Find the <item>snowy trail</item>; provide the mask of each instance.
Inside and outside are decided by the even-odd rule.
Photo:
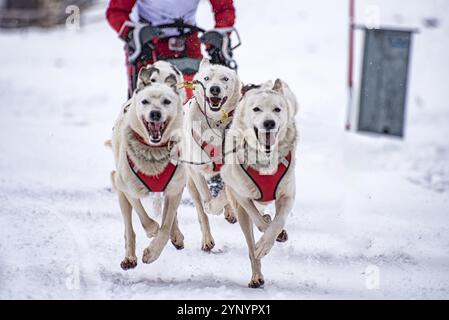
[[[246,82],[259,82],[269,78],[281,77],[295,90],[301,105],[298,123],[300,134],[297,199],[295,208],[287,221],[288,242],[276,245],[262,263],[266,281],[264,289],[257,290],[245,288],[251,273],[245,242],[239,226],[228,224],[222,216],[210,218],[216,247],[211,255],[200,251],[200,229],[187,192],[179,212],[180,227],[185,236],[185,250],[177,251],[169,243],[157,262],[148,266],[140,263],[135,270],[124,272],[118,267],[124,251],[123,227],[116,197],[110,190],[109,173],[113,166],[111,151],[103,146],[125,95],[126,84],[122,45],[105,22],[87,26],[77,32],[61,29],[48,32],[37,30],[21,33],[0,33],[0,219],[0,299],[23,298],[142,298],[149,299],[194,298],[226,299],[399,298],[449,298],[449,106],[446,87],[449,80],[449,42],[449,4],[445,1],[405,1],[359,1],[358,16],[362,16],[368,4],[380,4],[383,23],[420,27],[422,32],[415,38],[406,138],[402,141],[344,133],[346,60],[346,7],[339,1],[286,1],[279,7],[269,1],[236,1],[239,29],[245,44],[236,51],[242,79]],[[209,4],[201,2],[198,18],[206,27],[212,25]],[[138,257],[148,242],[139,224],[135,223]],[[441,26],[436,29],[423,28],[422,20],[428,16],[438,17]],[[369,274],[375,267],[379,272],[379,289],[369,290]]]

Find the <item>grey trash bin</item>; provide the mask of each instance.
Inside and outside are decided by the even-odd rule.
[[[404,128],[409,65],[411,52],[412,36],[415,31],[409,30],[365,29],[365,38],[359,106],[357,130],[360,131],[384,134],[402,137],[404,133]]]

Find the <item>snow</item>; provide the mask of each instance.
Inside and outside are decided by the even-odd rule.
[[[105,21],[87,25],[76,31],[64,28],[0,33],[0,131],[0,299],[110,298],[179,299],[287,299],[448,298],[449,277],[449,106],[447,89],[449,64],[449,4],[445,0],[357,1],[358,23],[365,22],[376,7],[381,24],[420,28],[414,39],[405,140],[400,140],[345,132],[346,92],[347,7],[345,1],[282,1],[282,5],[268,1],[246,0],[236,2],[239,31],[244,45],[235,52],[244,82],[258,82],[279,77],[288,82],[302,104],[298,121],[300,140],[298,154],[296,206],[286,222],[290,240],[283,244],[277,244],[262,263],[266,282],[264,289],[249,289],[250,268],[245,241],[238,225],[230,225],[220,216],[209,216],[216,246],[210,255],[199,250],[201,237],[197,217],[186,190],[179,213],[180,227],[185,236],[185,249],[179,252],[169,243],[156,263],[147,266],[140,262],[136,269],[125,272],[119,266],[124,253],[123,226],[116,196],[110,191],[109,174],[114,164],[110,151],[103,146],[126,94],[126,83],[122,45]],[[210,4],[202,0],[197,19],[202,26],[212,27]],[[141,226],[135,222],[138,257],[148,243]],[[435,17],[439,23],[437,28],[425,28],[424,20]]]

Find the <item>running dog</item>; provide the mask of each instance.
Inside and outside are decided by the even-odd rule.
[[[121,263],[121,267],[125,270],[136,267],[137,259],[135,252],[135,235],[132,225],[132,208],[136,211],[148,238],[153,238],[148,247],[144,250],[142,259],[143,263],[150,263],[158,259],[169,238],[177,249],[182,249],[184,236],[179,229],[176,216],[186,182],[186,173],[184,165],[177,162],[180,151],[179,141],[182,134],[184,97],[177,87],[182,80],[182,76],[177,74],[177,70],[162,63],[157,63],[140,71],[138,86],[130,100],[123,107],[113,129],[111,144],[117,169],[111,173],[112,188],[117,192],[120,206],[125,226],[125,256]],[[156,221],[149,217],[140,200],[151,193],[163,192],[164,198],[162,224],[160,228]]]
[[[252,270],[252,276],[248,286],[254,288],[264,285],[264,278],[261,269],[261,258],[268,254],[276,241],[283,242],[288,238],[287,232],[283,229],[287,216],[291,210],[295,199],[295,152],[297,140],[297,132],[294,118],[298,108],[295,96],[284,82],[278,79],[274,83],[270,81],[258,86],[247,87],[237,109],[231,126],[226,136],[225,145],[225,160],[221,172],[229,202],[233,208],[245,237],[248,247]],[[275,201],[276,212],[273,221],[269,215],[263,215],[262,206]],[[263,234],[259,241],[255,242],[253,230],[253,222]]]
[[[187,185],[198,214],[202,235],[202,250],[210,251],[215,245],[210,229],[209,221],[206,213],[218,215],[224,211],[225,219],[232,224],[236,221],[223,189],[220,174],[222,163],[222,145],[225,131],[231,124],[234,112],[240,98],[241,83],[235,71],[220,65],[212,65],[208,59],[202,59],[199,71],[194,78],[193,82],[195,86],[194,97],[185,105],[186,116],[184,128],[185,132],[185,148],[184,157],[191,163],[187,166],[188,178]],[[214,191],[218,194],[212,194],[209,188],[208,181],[219,186]]]
[[[162,60],[159,60],[152,64],[146,66],[141,69],[137,81],[137,88],[142,88],[149,85],[153,83],[164,83],[172,87],[182,100],[184,102],[186,98],[186,91],[181,87],[184,81],[183,75],[177,67],[172,64]],[[152,197],[152,208],[156,216],[160,216],[162,212],[162,197],[160,193],[155,193],[151,195]]]

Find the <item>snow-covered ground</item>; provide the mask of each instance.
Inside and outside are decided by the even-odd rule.
[[[110,190],[109,173],[113,167],[111,152],[103,146],[126,92],[126,84],[122,45],[105,21],[88,25],[77,31],[64,29],[0,33],[0,298],[144,298],[148,299],[193,298],[227,299],[236,298],[290,299],[333,298],[449,298],[449,59],[449,4],[447,0],[358,1],[358,23],[371,18],[373,10],[378,10],[381,24],[421,28],[415,37],[408,105],[406,136],[403,141],[344,132],[346,94],[347,2],[342,0],[282,1],[236,0],[238,27],[245,44],[236,51],[242,81],[256,82],[281,76],[293,88],[301,104],[298,120],[301,140],[298,154],[296,206],[287,222],[290,240],[283,244],[277,244],[262,263],[267,285],[262,289],[249,289],[250,267],[243,235],[238,225],[230,225],[221,217],[210,217],[216,246],[211,255],[200,251],[200,232],[194,208],[189,204],[187,191],[179,214],[180,226],[185,235],[185,250],[179,251],[169,244],[157,262],[150,265],[139,264],[135,270],[122,271],[119,265],[124,253],[123,227],[116,197]],[[201,1],[198,20],[202,26],[213,26],[208,1]],[[138,254],[148,243],[140,226],[136,224]],[[422,20],[433,17],[439,20],[438,28],[426,28]]]

